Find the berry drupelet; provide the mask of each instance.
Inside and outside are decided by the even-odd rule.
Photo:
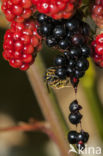
[[[36,12],[36,8],[35,7],[32,3],[32,0],[3,0],[2,4],[2,8],[1,6],[3,12],[5,15],[8,21],[11,21],[9,22],[16,20],[14,21],[21,22],[22,22],[26,19],[30,18],[32,14]]]
[[[90,48],[89,47],[85,45],[85,47],[83,46],[82,48],[82,46],[77,48],[76,50],[75,46],[73,49],[72,47],[70,51],[66,51],[63,55],[58,55],[55,60],[54,63],[55,63],[55,67],[56,65],[58,72],[61,68],[62,74],[64,74],[64,78],[68,77],[69,78],[70,78],[71,83],[75,89],[77,88],[79,81],[80,78],[84,76],[85,72],[88,68],[89,67],[89,63],[87,59],[87,56],[88,58],[90,52]],[[84,48],[84,52],[83,50]],[[60,69],[58,69],[59,67]]]
[[[103,0],[95,0],[95,4],[93,6],[92,13],[92,17],[95,22],[96,23],[98,27],[103,28]]]
[[[85,55],[87,56],[89,55],[89,51],[86,46],[86,45],[88,42],[88,38],[90,31],[89,25],[88,24],[84,22],[79,19],[78,15],[73,16],[72,18],[68,19],[55,20],[50,17],[47,16],[43,14],[38,14],[37,19],[40,25],[38,28],[38,33],[42,36],[43,36],[46,41],[47,46],[51,47],[55,47],[61,50],[62,51],[68,50],[71,51],[73,47],[73,51],[74,49],[78,49],[78,46],[82,46],[82,50],[84,53],[84,57]],[[88,53],[85,52],[88,50]]]
[[[103,33],[102,33],[98,35],[97,35],[95,39],[92,43],[92,50],[93,48],[92,53],[92,57],[96,65],[102,68],[103,68]]]
[[[79,101],[75,100],[70,104],[69,108],[70,112],[74,113],[82,109],[82,108],[79,104],[78,106],[78,102]]]
[[[46,14],[48,16],[52,17],[52,18],[57,20],[60,19],[64,19],[62,18],[66,19],[71,17],[75,13],[77,9],[80,5],[81,4],[81,0],[32,0],[32,3],[36,6],[38,11],[41,13]]]
[[[4,41],[3,48],[4,48],[3,55],[4,59],[8,61],[10,65],[11,66],[15,68],[19,68],[21,70],[27,70],[32,63],[34,62],[37,52],[38,51],[41,49],[41,42],[42,38],[38,35],[37,30],[37,22],[35,22],[31,20],[28,20],[23,23],[12,22],[11,27],[11,28],[7,30],[4,37]]]

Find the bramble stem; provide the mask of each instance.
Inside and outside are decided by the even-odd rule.
[[[46,86],[44,85],[43,78],[43,74],[42,77],[40,73],[44,72],[44,68],[45,69],[40,56],[38,56],[35,64],[33,64],[27,72],[28,77],[30,81],[32,87],[35,95],[36,95],[38,101],[41,108],[41,110],[47,122],[49,122],[51,126],[51,128],[55,136],[56,136],[57,144],[60,150],[62,156],[68,156],[69,146],[69,144],[67,142],[67,134],[68,128],[65,121],[60,109],[59,108],[55,102],[54,98],[53,100],[53,95],[51,98],[51,93],[49,96]]]
[[[27,131],[25,132],[32,131],[40,131],[48,135],[53,141],[57,142],[56,139],[56,138],[51,130],[51,128],[50,124],[46,122],[34,121],[30,123],[21,122],[21,124],[20,125],[3,128],[0,128],[0,132],[4,132],[11,131],[9,132],[14,131]]]

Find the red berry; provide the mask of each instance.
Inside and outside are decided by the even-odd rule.
[[[23,8],[29,8],[33,5],[32,4],[31,0],[22,0],[22,4]]]
[[[31,39],[31,44],[34,46],[32,47],[37,47],[39,45],[39,41],[37,37],[33,36]]]
[[[95,49],[96,53],[99,55],[103,55],[103,46],[102,46],[98,44],[97,45]]]
[[[14,44],[14,46],[15,50],[20,51],[22,50],[24,46],[22,42],[23,41],[16,41]]]
[[[30,65],[28,64],[23,64],[22,66],[21,64],[20,70],[25,71],[29,68]]]
[[[98,27],[103,28],[103,0],[95,0],[95,3],[92,10],[92,17],[95,22],[98,26]]]
[[[21,0],[12,0],[10,1],[14,4],[20,4]]]
[[[22,53],[19,51],[14,51],[13,55],[15,59],[21,58],[22,57]]]
[[[101,34],[97,36],[96,39],[96,43],[99,44],[103,45],[103,34]]]
[[[32,14],[32,13],[31,9],[26,9],[23,11],[22,18],[24,19],[28,19]]]
[[[18,22],[23,22],[25,19],[30,18],[33,13],[36,12],[36,6],[32,4],[32,0],[4,0],[2,3],[2,7],[1,7],[3,12],[4,12],[5,15],[8,21],[14,21],[14,20]]]
[[[15,40],[19,40],[21,37],[21,32],[14,32],[13,35],[13,39]]]
[[[3,46],[4,50],[3,54],[2,54],[5,60],[9,61],[9,63],[12,67],[17,68],[19,68],[21,70],[27,70],[29,67],[34,61],[34,57],[35,57],[38,50],[40,50],[41,46],[41,42],[42,38],[37,34],[37,22],[31,21],[33,20],[29,20],[23,23],[18,23],[14,21],[12,22],[11,27],[5,34],[4,38],[4,42]]]
[[[23,8],[19,5],[14,5],[12,9],[13,14],[18,15],[16,16],[20,16],[22,14],[23,10]]]
[[[12,40],[12,35],[13,35],[11,31],[8,29],[5,34],[4,39],[4,40],[9,39],[11,38]]]
[[[23,54],[22,57],[22,59],[24,63],[28,63],[32,62],[33,58],[31,54]]]
[[[21,39],[24,45],[25,44],[30,44],[31,40],[31,36],[29,35],[24,35],[24,33],[21,37]]]
[[[2,54],[2,55],[5,60],[8,61],[9,61],[9,59],[6,54],[4,50]]]
[[[12,49],[13,47],[13,40],[11,39],[6,39],[3,46],[4,49]]]
[[[32,54],[34,51],[34,49],[32,45],[30,44],[26,45],[25,44],[23,51],[25,54]]]
[[[32,35],[32,30],[28,29],[25,28],[22,33],[25,35]]]
[[[100,34],[96,36],[96,40],[92,42],[93,52],[92,56],[95,63],[99,66],[103,68],[103,33],[101,34]]]
[[[81,1],[80,3],[81,0],[32,0],[32,2],[35,6],[36,4],[37,10],[41,13],[47,14],[46,15],[51,17],[57,20],[60,19],[65,18],[65,19],[69,18],[74,14],[76,10],[80,5]]]
[[[8,9],[8,10],[5,11],[5,14],[8,21],[10,21],[14,20],[15,16],[12,12],[12,11]]]
[[[5,50],[5,53],[8,58],[9,59],[13,58],[13,50]]]

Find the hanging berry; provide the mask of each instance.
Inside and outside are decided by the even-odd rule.
[[[80,150],[84,150],[85,148],[85,143],[87,143],[89,138],[89,134],[86,132],[85,132],[81,129],[79,133],[76,131],[70,131],[68,134],[68,140],[70,144],[76,144],[77,148]],[[75,100],[70,104],[69,108],[70,112],[71,112],[69,116],[69,119],[72,124],[78,126],[76,125],[81,124],[82,115],[81,115],[79,111],[82,109],[82,106],[79,105],[77,100]]]
[[[32,63],[34,62],[37,51],[39,51],[41,48],[41,38],[37,33],[37,23],[31,20],[29,20],[23,23],[12,22],[11,27],[11,28],[6,31],[4,38],[4,42],[3,46],[4,50],[3,52],[3,56],[5,59],[5,60],[9,61],[9,63],[12,67],[17,68],[19,68],[21,70],[27,70]]]

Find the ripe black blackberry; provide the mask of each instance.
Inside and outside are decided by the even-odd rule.
[[[70,104],[69,109],[71,113],[74,113],[82,109],[82,106],[79,105],[77,100],[75,100]]]
[[[55,61],[55,65],[57,68],[58,71],[58,68],[63,68],[62,72],[63,71],[65,70],[64,74],[64,78],[69,77],[71,82],[71,83],[75,89],[77,88],[79,81],[80,78],[84,76],[85,72],[88,68],[89,67],[89,63],[87,59],[88,55],[89,57],[88,53],[90,53],[90,48],[87,46],[80,46],[82,47],[78,47],[76,50],[76,47],[71,48],[71,50],[70,51],[66,51],[63,55],[59,55],[56,57],[54,63]],[[82,49],[84,50],[81,50]]]
[[[63,57],[64,57],[66,61],[65,65],[60,64],[60,62],[58,62],[58,56],[56,59],[55,64],[56,66],[60,65],[59,66],[64,69],[58,69],[57,74],[60,78],[64,79],[63,78],[69,77],[72,84],[74,88],[77,88],[79,81],[80,78],[84,76],[86,70],[88,69],[89,65],[87,58],[89,57],[91,51],[87,44],[88,42],[88,38],[90,31],[90,29],[87,23],[83,22],[79,17],[80,16],[76,15],[70,19],[55,20],[43,14],[39,14],[37,18],[38,22],[39,22],[38,33],[42,36],[43,36],[46,41],[46,44],[50,47],[54,47],[64,51],[64,53]],[[61,74],[60,70],[62,71],[62,75],[64,72],[64,77],[59,74]]]
[[[68,118],[69,118],[69,120],[72,124],[76,125],[80,123],[81,123],[81,121],[82,117],[83,117],[79,111],[83,108],[79,105],[77,100],[75,100],[70,104],[69,108],[70,112],[71,112]]]
[[[79,134],[77,131],[70,131],[68,134],[68,140],[70,144],[77,144],[81,142],[83,143],[83,144],[88,142],[89,136],[90,135],[86,132],[82,130]]]
[[[86,43],[87,43],[90,30],[89,25],[81,20],[78,15],[73,16],[71,19],[67,19],[55,20],[50,17],[47,16],[43,14],[39,14],[37,17],[37,19],[40,25],[39,25],[38,29],[38,33],[45,38],[46,42],[46,44],[50,47],[56,47],[62,50],[70,50],[72,46],[73,47],[76,46],[76,47],[82,45],[86,45]]]

